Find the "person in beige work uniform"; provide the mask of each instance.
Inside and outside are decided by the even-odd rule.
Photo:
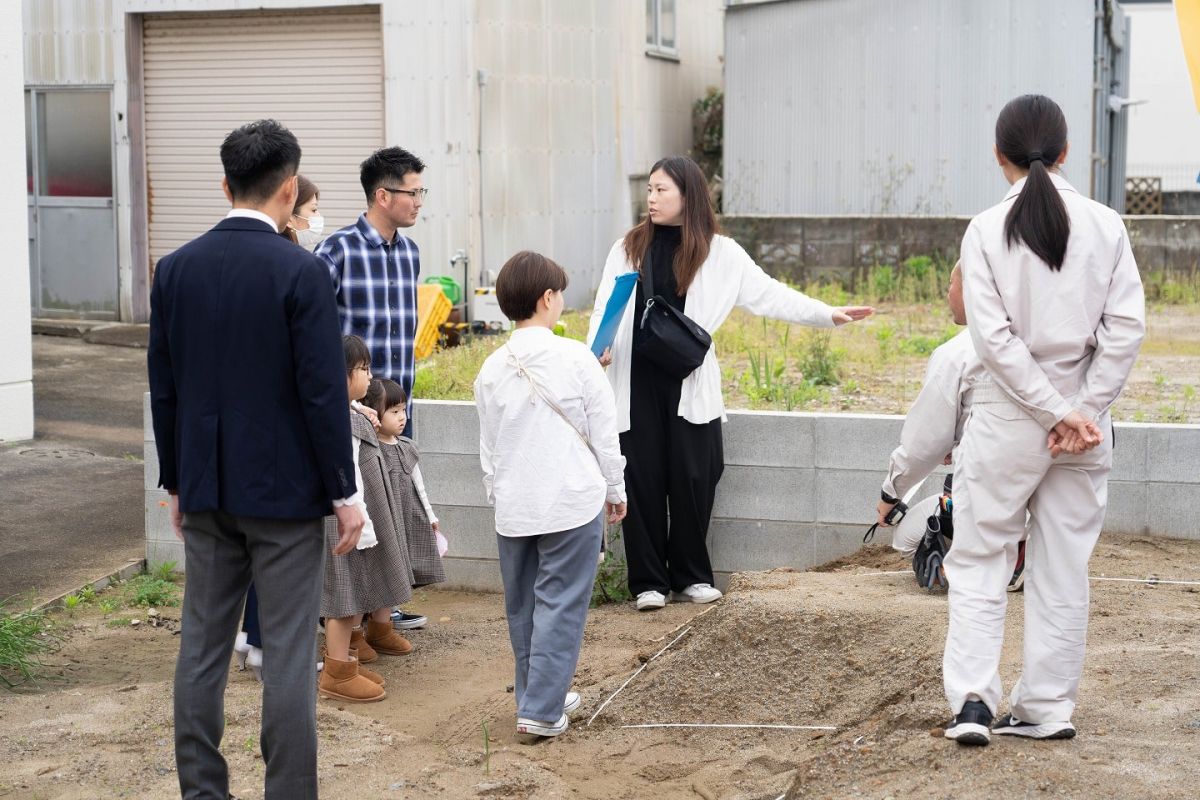
[[[977,384],[955,463],[955,538],[944,564],[949,582],[949,626],[943,664],[945,692],[955,718],[944,734],[962,744],[986,745],[992,733],[1061,740],[1076,735],[1071,720],[1082,670],[1088,614],[1088,561],[1103,524],[1112,459],[1110,407],[1124,387],[1144,335],[1144,294],[1124,224],[1118,213],[1079,194],[1058,172],[1068,153],[1066,122],[1060,108],[1046,96],[1026,95],[1008,102],[997,120],[995,156],[1012,188],[1003,201],[972,219],[960,249],[969,332],[990,381]],[[1022,673],[1010,696],[1010,712],[991,726],[1001,699],[999,668],[1007,592],[1028,510],[1030,526],[1026,554],[1024,659]]]

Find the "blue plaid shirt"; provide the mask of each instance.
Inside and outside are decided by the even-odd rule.
[[[333,282],[342,334],[355,334],[364,340],[372,355],[372,371],[375,377],[391,379],[400,384],[411,398],[414,375],[414,347],[417,323],[417,281],[420,271],[419,252],[416,243],[397,232],[392,242],[387,243],[362,214],[356,223],[334,232],[314,252],[328,264]]]

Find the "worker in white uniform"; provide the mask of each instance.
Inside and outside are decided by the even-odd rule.
[[[954,718],[944,735],[963,744],[987,745],[991,732],[1042,739],[1067,739],[1076,735],[1072,720],[1083,663],[1088,612],[1088,561],[1103,524],[1112,454],[1110,408],[1125,385],[1144,336],[1144,293],[1123,221],[1116,212],[1079,194],[1058,172],[1068,153],[1066,122],[1060,108],[1046,96],[1026,95],[1008,102],[996,120],[995,157],[1012,188],[1002,202],[972,219],[960,250],[969,333],[991,384],[978,382],[955,462],[955,541],[946,559],[950,618],[943,664],[944,686]],[[1009,582],[1028,511],[1030,523],[1026,566],[1023,671],[1010,696],[1009,713],[991,725],[1002,697],[999,667]]]
[[[877,509],[879,527],[889,527],[885,516],[897,502],[923,481],[940,465],[951,465],[969,415],[974,387],[979,380],[990,380],[975,352],[969,333],[965,330],[935,349],[929,359],[922,388],[906,416],[899,445],[891,454]],[[938,514],[943,495],[936,493],[908,507],[906,516],[893,532],[892,548],[908,556],[913,556],[925,537],[927,517]],[[946,299],[955,325],[967,325],[967,320],[964,302],[961,263],[956,263],[951,273]],[[1024,540],[1019,545],[1018,559],[1007,588],[1010,592],[1022,590]]]
[[[986,375],[976,355],[968,331],[963,331],[934,350],[930,357],[921,391],[906,416],[899,445],[891,454],[878,508],[880,525],[885,527],[884,517],[896,503],[940,465],[951,463],[951,453],[959,442],[970,407],[971,394],[976,380]],[[947,301],[956,324],[966,325],[962,286],[961,265],[956,264],[952,272]],[[907,555],[916,550],[917,542],[894,542],[894,547]],[[916,514],[916,504],[910,510]]]

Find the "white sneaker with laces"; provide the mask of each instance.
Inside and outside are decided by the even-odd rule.
[[[701,604],[713,602],[723,597],[723,593],[706,583],[699,583],[687,586],[680,592],[675,593],[677,600]]]
[[[662,609],[666,603],[666,599],[665,595],[657,591],[652,590],[637,594],[636,607],[638,611]]]
[[[565,695],[564,712],[568,714],[578,709],[581,705],[581,697],[577,692],[571,691]]]
[[[538,721],[525,718],[517,718],[517,733],[549,737],[557,736],[564,732],[569,726],[569,719],[564,712],[557,722]]]

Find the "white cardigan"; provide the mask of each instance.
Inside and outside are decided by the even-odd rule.
[[[686,293],[684,313],[713,335],[736,306],[758,315],[816,327],[833,327],[833,308],[769,277],[733,239],[717,234],[712,241],[708,255]],[[691,423],[704,424],[718,418],[726,420],[721,387],[721,373],[713,344],[700,367],[683,380],[678,414]],[[630,430],[630,380],[636,292],[626,307],[612,346],[613,361],[606,373],[616,396],[618,432]],[[608,256],[598,290],[587,339],[589,347],[594,339],[617,276],[634,269],[626,257],[623,238],[614,244]]]

